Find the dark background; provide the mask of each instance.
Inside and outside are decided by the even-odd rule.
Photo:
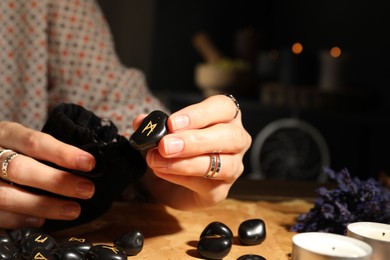
[[[329,106],[311,108],[265,105],[260,102],[259,91],[263,79],[257,78],[247,94],[237,93],[243,112],[244,125],[254,138],[269,123],[280,118],[296,116],[312,124],[321,132],[329,145],[331,156],[331,167],[337,170],[346,167],[355,175],[363,177],[375,176],[381,170],[390,171],[389,156],[389,141],[390,81],[389,75],[390,47],[389,33],[390,19],[390,10],[385,1],[322,0],[318,1],[302,0],[233,1],[229,0],[166,0],[162,1],[150,0],[139,1],[131,0],[99,0],[113,32],[118,54],[125,65],[139,67],[144,71],[151,89],[165,100],[172,110],[176,109],[202,98],[202,94],[194,82],[194,67],[203,60],[192,44],[192,36],[199,31],[206,31],[217,48],[228,57],[237,58],[234,41],[238,31],[251,27],[258,37],[255,43],[257,51],[288,48],[296,41],[300,41],[315,59],[318,51],[337,45],[350,54],[350,58],[346,72],[346,84],[350,92],[358,91],[359,95],[345,95],[336,97],[337,102]],[[245,159],[246,167],[245,174],[250,173],[249,151]],[[316,87],[315,81],[312,87]]]

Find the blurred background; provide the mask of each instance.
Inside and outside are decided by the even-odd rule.
[[[224,0],[142,0],[98,0],[107,18],[113,34],[118,54],[126,66],[137,67],[144,71],[150,87],[173,111],[216,93],[233,93],[239,101],[243,112],[243,122],[253,139],[253,145],[244,158],[245,168],[244,176],[251,178],[273,178],[323,180],[322,167],[329,166],[336,171],[346,167],[353,175],[363,178],[376,177],[382,172],[390,172],[390,116],[390,42],[388,34],[390,22],[389,9],[385,1],[287,0],[242,1]]]

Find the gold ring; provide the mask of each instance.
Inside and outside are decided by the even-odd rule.
[[[203,176],[206,178],[214,178],[217,173],[219,173],[219,172],[221,168],[221,162],[220,155],[218,154],[211,154],[210,157],[210,165],[209,169],[205,175]]]
[[[2,164],[2,178],[6,180],[8,180],[8,167],[12,159],[19,155],[18,153],[14,152],[10,154],[4,159],[4,160]]]

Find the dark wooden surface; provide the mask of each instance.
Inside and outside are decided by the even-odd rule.
[[[322,187],[332,188],[336,187],[336,183],[323,183],[303,181],[279,180],[254,180],[241,178],[233,185],[228,196],[231,198],[243,200],[256,200],[279,201],[291,199],[301,199],[309,201],[314,201],[317,196],[317,188]]]

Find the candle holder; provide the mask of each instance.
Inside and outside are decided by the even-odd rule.
[[[292,260],[367,260],[371,260],[372,252],[372,247],[367,243],[354,238],[336,234],[321,232],[308,232],[306,233],[300,233],[293,236],[293,243]]]
[[[382,260],[389,259],[390,255],[390,225],[381,223],[371,222],[356,222],[348,225],[347,228],[347,236],[358,239],[367,243],[373,248],[372,260]]]

